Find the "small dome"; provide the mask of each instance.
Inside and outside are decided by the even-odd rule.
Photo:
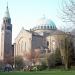
[[[55,24],[51,19],[47,19],[44,17],[40,19],[36,22],[36,24],[37,26],[32,29],[34,30],[41,29],[48,30],[46,29],[55,30],[56,29],[56,25]]]

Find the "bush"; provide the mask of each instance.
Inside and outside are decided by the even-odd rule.
[[[4,61],[0,60],[0,71],[2,71],[4,66],[3,62]]]
[[[55,65],[55,54],[53,52],[52,55],[51,53],[47,59],[48,62],[47,63],[48,68],[53,68]]]
[[[22,57],[21,56],[17,56],[16,58],[15,56],[15,68],[16,70],[20,70],[23,69],[24,65],[24,61]]]
[[[57,66],[62,65],[62,61],[60,51],[58,48],[55,52],[55,65]]]
[[[48,67],[47,66],[45,61],[43,61],[42,60],[41,65],[37,65],[37,69],[40,70],[44,70]]]
[[[62,63],[60,51],[59,49],[56,49],[54,53],[50,53],[48,57],[47,58],[47,64],[48,68],[52,68],[56,66],[62,65]]]

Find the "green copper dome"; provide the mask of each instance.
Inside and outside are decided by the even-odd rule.
[[[32,28],[35,30],[40,29],[48,30],[47,29],[53,30],[57,29],[55,24],[51,19],[47,19],[44,17],[40,19],[39,19],[36,24],[36,27]]]

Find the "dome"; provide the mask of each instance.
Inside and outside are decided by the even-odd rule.
[[[49,30],[55,30],[56,29],[56,25],[55,24],[51,19],[47,19],[44,17],[40,19],[36,22],[36,26],[32,29],[35,30],[39,29],[40,31],[40,29]]]

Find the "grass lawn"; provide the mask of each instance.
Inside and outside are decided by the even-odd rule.
[[[43,71],[31,72],[0,72],[0,75],[75,75],[75,71],[60,71],[56,70],[58,71]]]

